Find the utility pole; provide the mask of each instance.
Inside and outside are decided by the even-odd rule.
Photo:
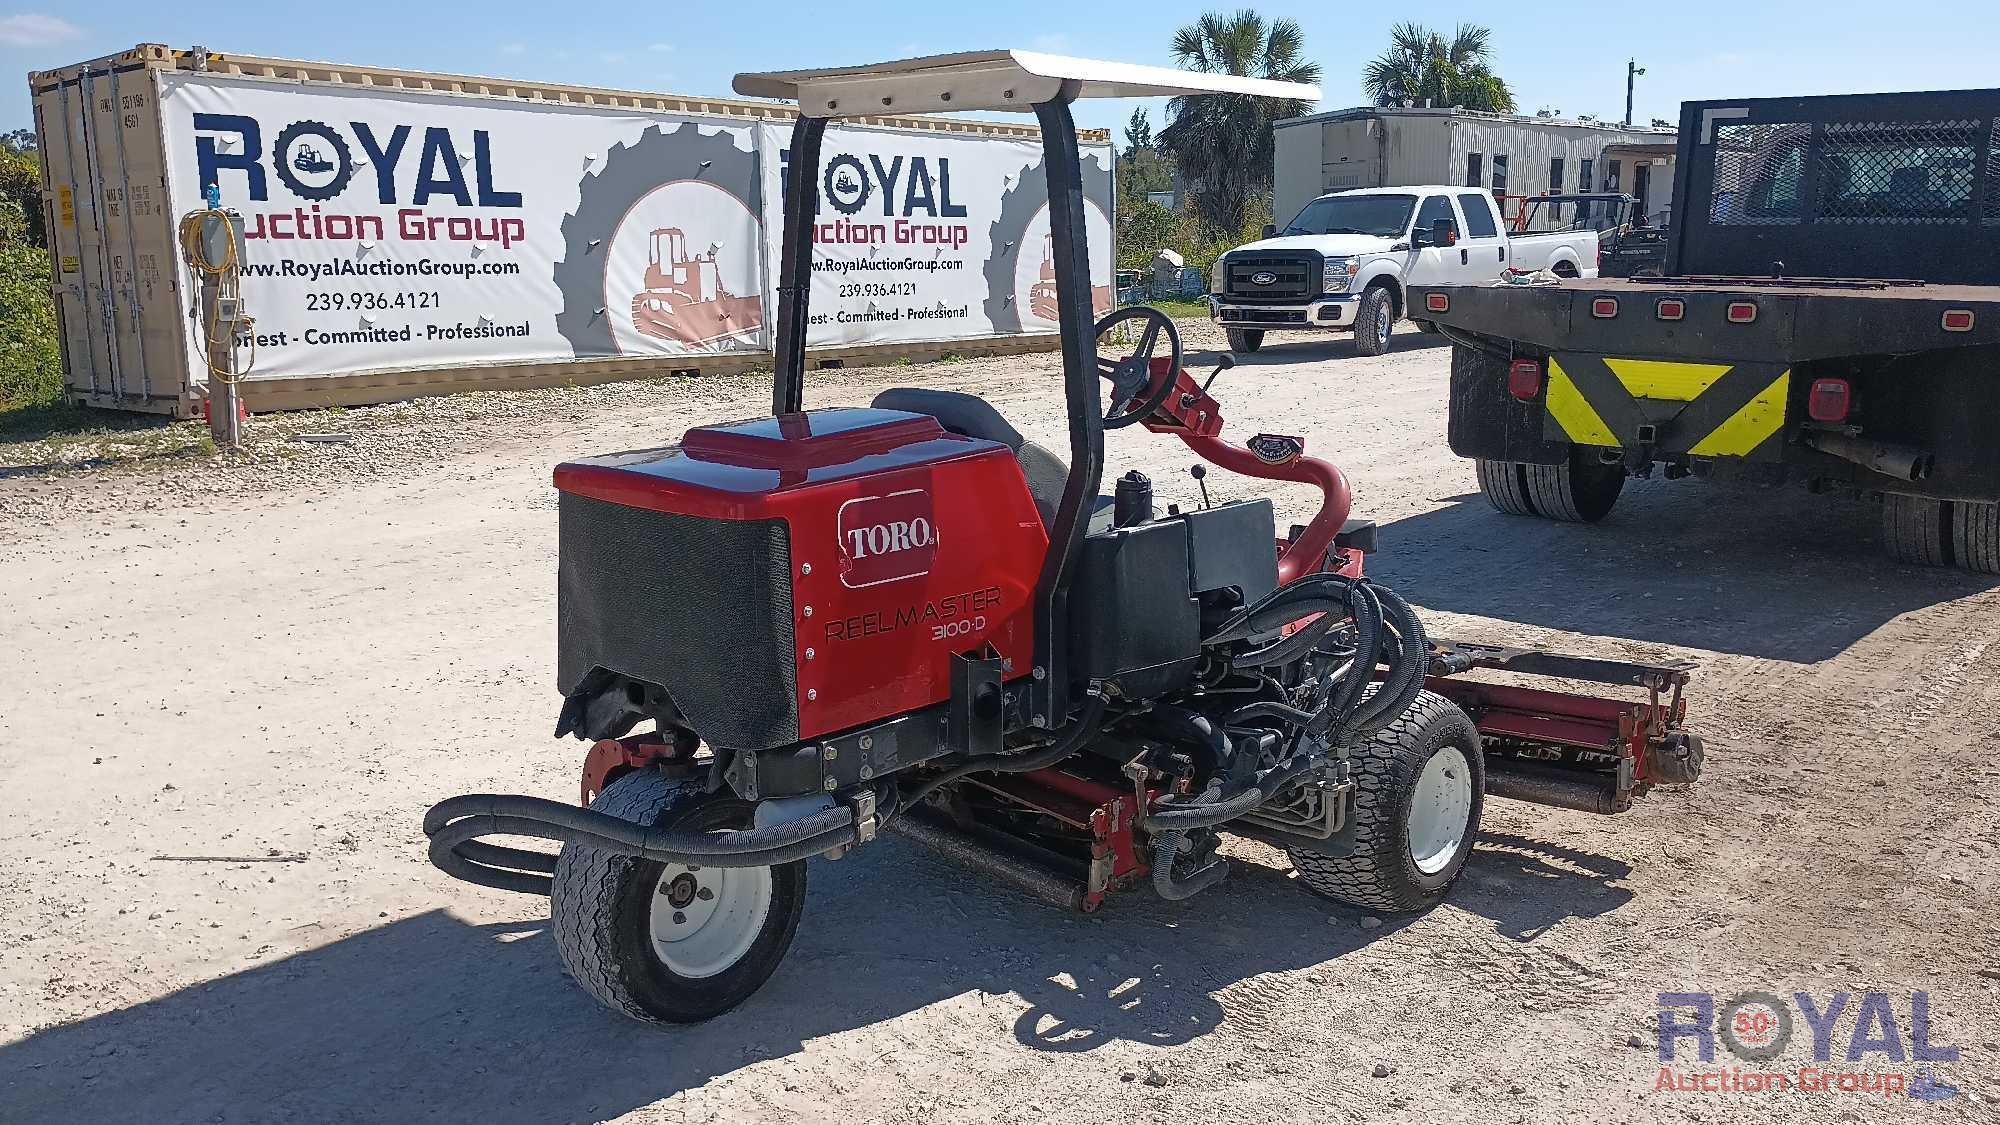
[[[1636,60],[1628,57],[1628,66],[1626,100],[1623,126],[1630,129],[1633,119],[1634,89],[1636,77],[1646,73],[1645,69],[1636,65]]]

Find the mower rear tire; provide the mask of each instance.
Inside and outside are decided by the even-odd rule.
[[[1265,330],[1230,328],[1225,330],[1230,352],[1249,354],[1257,352],[1264,342]]]
[[[766,868],[712,868],[662,863],[572,843],[563,847],[555,869],[551,899],[552,926],[561,959],[579,985],[610,1009],[647,1022],[690,1023],[708,1019],[734,1008],[764,984],[790,947],[803,908],[806,880],[804,860]],[[592,809],[643,824],[687,832],[749,827],[752,804],[676,780],[649,769],[619,777],[592,802]]]
[[[1286,850],[1301,882],[1314,893],[1356,907],[1387,912],[1413,912],[1428,909],[1441,901],[1469,859],[1480,822],[1484,789],[1483,755],[1475,725],[1455,704],[1433,692],[1423,691],[1400,718],[1355,750],[1350,760],[1356,787],[1351,798],[1353,850],[1342,858],[1290,847]]]

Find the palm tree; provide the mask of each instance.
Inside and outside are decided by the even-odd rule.
[[[1460,23],[1448,42],[1438,33],[1409,21],[1392,27],[1390,49],[1364,68],[1363,87],[1377,106],[1422,105],[1457,107],[1494,112],[1512,112],[1516,106],[1511,91],[1491,68],[1491,30],[1483,26]]]
[[[1159,147],[1176,163],[1201,225],[1212,234],[1238,235],[1250,200],[1271,190],[1274,153],[1273,121],[1305,112],[1311,104],[1304,101],[1280,101],[1237,95],[1197,95],[1173,98],[1168,105],[1169,124],[1156,136]],[[1189,70],[1313,84],[1321,77],[1318,65],[1304,59],[1301,28],[1291,19],[1266,20],[1255,11],[1244,9],[1230,15],[1209,12],[1175,34],[1170,48],[1177,63]]]

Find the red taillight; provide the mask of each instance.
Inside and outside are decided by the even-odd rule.
[[[1749,324],[1756,320],[1758,313],[1758,308],[1754,302],[1744,301],[1730,302],[1727,308],[1727,319],[1730,323],[1739,324]]]
[[[1618,303],[1616,299],[1605,297],[1593,299],[1591,306],[1592,317],[1603,319],[1615,318],[1618,313]]]
[[[1429,292],[1425,298],[1425,306],[1428,311],[1442,313],[1449,311],[1450,301],[1448,294],[1440,292]]]
[[[1808,399],[1808,415],[1815,422],[1835,424],[1844,422],[1849,414],[1851,403],[1851,388],[1849,382],[1842,378],[1822,378],[1814,381],[1810,388]]]
[[[1509,393],[1518,400],[1525,401],[1532,400],[1538,396],[1542,388],[1543,378],[1543,366],[1539,360],[1514,360],[1509,367],[1508,387]]]
[[[1656,303],[1656,314],[1659,319],[1665,321],[1681,321],[1685,315],[1685,303],[1678,299],[1662,299]]]
[[[1973,328],[1975,320],[1974,311],[1963,309],[1946,310],[1942,315],[1941,323],[1944,330],[1950,332],[1968,332]]]

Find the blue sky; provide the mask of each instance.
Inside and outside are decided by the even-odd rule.
[[[737,70],[843,64],[951,50],[1014,46],[1126,61],[1166,64],[1172,30],[1211,7],[1232,10],[1238,4],[1081,2],[803,3],[647,4],[497,0],[474,6],[353,0],[307,9],[283,3],[218,0],[195,4],[105,0],[87,5],[0,1],[0,131],[31,123],[24,75],[150,42],[285,57],[690,94],[724,94]],[[1309,53],[1323,67],[1324,109],[1361,104],[1360,68],[1383,48],[1389,23],[1408,18],[1444,29],[1463,19],[1493,26],[1498,68],[1528,113],[1541,107],[1614,119],[1623,112],[1625,56],[1636,53],[1648,73],[1639,80],[1636,118],[1675,118],[1682,99],[2000,85],[2000,48],[1991,1],[1906,0],[1893,4],[1681,0],[1677,3],[1445,4],[1401,6],[1352,3],[1261,6],[1266,15],[1289,14],[1302,24]],[[1082,125],[1122,126],[1131,105],[1106,102],[1078,107]]]

